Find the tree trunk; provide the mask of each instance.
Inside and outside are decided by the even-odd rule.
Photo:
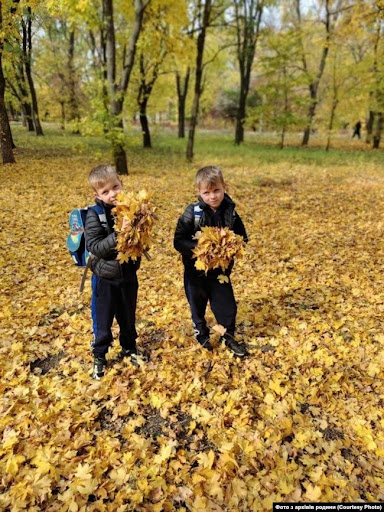
[[[326,38],[324,43],[317,73],[315,78],[311,78],[309,85],[310,100],[310,104],[308,108],[307,121],[307,125],[303,133],[302,146],[308,146],[310,135],[318,101],[318,91],[320,82],[323,75],[328,54],[332,31],[331,22],[331,16],[333,15],[336,20],[337,15],[330,12],[330,0],[325,0],[325,11],[326,15],[324,24],[326,29]],[[301,34],[301,21],[300,0],[296,0],[296,8],[300,30],[300,38],[302,49],[302,59],[305,72],[309,75],[307,62],[304,50],[304,46]]]
[[[372,142],[372,137],[374,118],[374,111],[370,110],[369,109],[368,121],[367,119],[366,126],[366,133],[367,131],[366,138],[366,143],[369,144]]]
[[[234,6],[236,30],[237,57],[239,65],[240,77],[240,84],[239,99],[236,116],[235,139],[235,144],[240,145],[244,140],[244,125],[246,117],[246,108],[247,100],[250,84],[251,72],[259,36],[260,27],[264,5],[263,1],[255,0],[234,0]]]
[[[3,41],[4,40],[0,39],[0,137],[2,158],[3,164],[11,163],[15,163],[12,145],[13,145],[12,136],[7,113],[5,106],[5,80],[3,72],[2,62],[3,50]],[[2,2],[0,2],[0,31],[3,27],[2,10]]]
[[[209,23],[211,11],[211,0],[206,0],[204,6],[204,10],[202,18],[202,22],[197,39],[197,50],[195,74],[195,80],[194,95],[190,125],[189,130],[186,154],[187,161],[192,161],[194,154],[194,145],[195,133],[198,119],[199,109],[199,103],[202,90],[203,61],[206,33]]]
[[[123,104],[123,100],[116,100],[112,102],[111,106],[112,128],[113,132],[112,139],[112,150],[115,167],[117,173],[123,175],[128,175],[128,168],[127,157],[125,149],[125,145],[123,140],[124,134],[124,129],[122,116]]]
[[[142,131],[143,139],[143,147],[146,148],[151,148],[151,140],[149,127],[147,115],[147,101],[145,100],[141,102],[139,106],[140,110],[140,122]]]
[[[338,101],[337,97],[334,97],[332,102],[331,113],[328,128],[328,135],[326,149],[327,153],[329,151],[331,142],[331,137],[334,123],[335,115],[338,103]]]
[[[23,64],[14,67],[16,78],[17,87],[14,83],[8,81],[8,85],[14,95],[19,101],[23,116],[23,126],[27,127],[28,131],[34,131],[34,128],[32,116],[32,109],[31,104],[29,100],[27,88],[23,66]]]
[[[9,103],[9,109],[11,120],[17,121],[17,113],[14,108],[12,104],[13,103]]]
[[[108,134],[108,129],[107,122],[109,110],[109,106],[107,71],[106,50],[106,46],[104,26],[104,10],[103,13],[103,17],[99,29],[100,45],[99,50],[97,50],[96,39],[92,29],[89,33],[92,51],[92,64],[96,74],[100,76],[102,83],[102,102],[104,110],[103,115],[104,122],[103,123],[103,130],[104,134]]]
[[[116,53],[115,32],[113,10],[113,0],[103,0],[103,15],[105,20],[106,34],[106,52],[107,74],[108,88],[110,111],[110,117],[108,130],[112,137],[112,142],[113,154],[116,170],[120,174],[128,174],[127,156],[124,147],[124,131],[122,117],[123,112],[124,98],[129,82],[134,62],[136,51],[136,44],[141,30],[144,11],[149,1],[135,0],[135,19],[125,59],[123,63],[123,68],[119,85],[116,82]]]
[[[383,121],[383,116],[384,96],[382,92],[382,87],[381,74],[378,63],[379,59],[378,51],[381,38],[382,22],[381,18],[376,21],[376,35],[374,45],[374,62],[373,67],[375,78],[376,87],[375,92],[375,102],[376,104],[373,121],[372,136],[373,134],[373,149],[378,149],[380,145]]]
[[[241,85],[240,90],[240,94],[236,117],[235,138],[235,144],[240,145],[244,140],[244,126],[246,114],[246,105],[247,93],[244,88],[244,85]]]
[[[65,101],[61,100],[58,102],[60,103],[61,111],[61,124],[60,128],[63,130],[65,130],[65,122],[66,118],[65,113]]]
[[[69,97],[68,104],[68,115],[69,121],[79,121],[80,117],[78,103],[76,95],[76,85],[74,65],[74,57],[75,39],[75,35],[74,30],[71,30],[69,38],[68,59],[68,93]],[[74,134],[80,134],[78,126],[77,126],[72,130]]]
[[[309,142],[311,132],[312,128],[312,125],[315,114],[317,103],[317,89],[315,92],[312,87],[311,90],[311,102],[308,109],[307,120],[307,125],[303,133],[302,146],[307,146]]]
[[[28,131],[34,131],[34,126],[32,114],[32,108],[30,103],[28,102],[23,102],[23,106],[25,114],[26,122],[26,126]]]
[[[121,143],[117,143],[115,142],[112,147],[113,161],[114,159],[115,168],[117,173],[123,175],[128,175],[127,157],[126,152],[123,145]]]
[[[188,91],[190,75],[190,69],[188,66],[186,74],[183,79],[177,71],[176,76],[177,91],[178,101],[178,138],[185,138],[185,112],[186,100]]]
[[[383,113],[381,112],[376,112],[375,114],[373,132],[373,146],[372,144],[373,149],[378,149],[380,146],[382,129],[383,125]]]
[[[289,112],[289,102],[287,86],[286,87],[287,81],[287,70],[285,66],[283,66],[284,86],[284,116],[280,145],[280,149],[284,149],[286,130],[287,132],[287,119]]]
[[[4,96],[4,78],[2,75],[2,69],[0,72],[0,128],[1,131],[0,134],[1,146],[2,160],[3,164],[10,163],[15,163],[13,151],[14,143],[13,145],[12,135],[9,123],[7,112],[5,107]]]
[[[32,75],[31,61],[32,53],[32,14],[31,9],[29,6],[27,9],[28,14],[27,21],[27,27],[23,22],[23,38],[24,36],[24,31],[27,44],[27,50],[25,56],[25,68],[27,79],[29,85],[32,103],[32,115],[37,137],[38,136],[44,136],[39,117],[37,97]]]

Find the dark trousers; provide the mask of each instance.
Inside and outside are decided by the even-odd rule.
[[[93,354],[98,357],[104,357],[112,343],[113,338],[111,329],[114,317],[115,317],[120,328],[120,345],[127,350],[136,351],[136,342],[137,334],[135,326],[135,318],[138,287],[137,275],[135,273],[131,280],[118,283],[100,278],[94,275],[92,277],[92,302],[91,304],[94,338],[91,344]]]
[[[209,277],[204,275],[200,276],[184,272],[184,287],[191,311],[192,319],[194,325],[196,338],[200,340],[209,335],[209,329],[206,324],[205,315],[207,305],[209,301],[213,313],[216,319],[217,323],[225,327],[228,333],[233,336],[235,331],[237,307],[234,296],[231,282],[221,284],[216,276]]]

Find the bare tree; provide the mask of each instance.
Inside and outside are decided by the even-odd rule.
[[[308,144],[318,101],[318,92],[321,79],[323,75],[329,50],[330,43],[332,32],[332,26],[331,19],[337,17],[337,13],[332,13],[330,9],[332,0],[325,0],[325,14],[324,23],[326,34],[321,50],[321,54],[317,69],[313,75],[310,71],[304,46],[301,7],[301,0],[296,0],[296,13],[301,46],[301,55],[303,70],[308,78],[309,100],[310,98],[307,115],[307,121],[303,136],[302,143],[303,146],[309,145]]]
[[[125,95],[128,87],[136,53],[136,44],[142,28],[143,16],[145,9],[151,0],[135,0],[135,19],[127,49],[123,53],[123,59],[121,75],[119,81],[117,81],[116,64],[116,47],[113,0],[103,0],[103,13],[105,22],[106,38],[106,54],[110,123],[108,130],[111,136],[112,142],[113,158],[117,172],[121,174],[128,174],[128,168],[126,152],[124,147],[123,136],[124,132],[122,115]]]
[[[68,115],[69,121],[79,121],[80,117],[79,106],[76,93],[76,76],[74,63],[75,43],[75,30],[72,28],[70,31],[69,36],[67,69],[68,73]],[[75,133],[79,133],[78,126],[74,130]]]
[[[36,135],[41,136],[43,132],[40,121],[38,107],[37,97],[32,74],[32,12],[30,6],[28,6],[26,12],[26,20],[23,16],[21,20],[23,43],[23,54],[25,70],[30,91],[32,106],[32,114]]]
[[[206,33],[211,21],[212,4],[212,0],[198,0],[196,8],[198,13],[197,20],[197,30],[198,34],[197,39],[197,49],[195,71],[195,77],[194,94],[191,117],[188,138],[186,154],[187,160],[192,161],[194,154],[194,145],[195,133],[198,119],[200,98],[203,90],[203,60],[205,45]]]
[[[374,56],[373,69],[375,88],[374,92],[375,106],[375,110],[373,111],[372,128],[372,147],[375,149],[379,149],[384,120],[384,95],[382,83],[382,73],[379,67],[378,58],[379,60],[379,48],[381,40],[382,30],[382,20],[378,18],[376,21],[376,27],[374,43]]]
[[[176,80],[178,103],[178,138],[185,138],[185,114],[186,100],[188,92],[191,70],[192,69],[188,66],[184,75],[182,76],[177,70],[176,75]]]
[[[31,103],[29,97],[28,89],[28,85],[26,81],[23,64],[20,60],[18,63],[12,63],[15,79],[14,81],[9,79],[9,76],[6,80],[7,86],[13,95],[19,102],[23,117],[23,123],[25,127],[26,125],[28,131],[34,131],[34,127],[32,115],[32,108]]]
[[[139,87],[137,100],[139,108],[139,115],[143,138],[143,146],[147,148],[151,148],[151,139],[147,113],[147,109],[148,101],[156,81],[159,75],[159,69],[163,59],[152,62],[147,60],[142,52],[139,59],[140,78],[139,81]]]
[[[236,145],[244,141],[244,124],[246,116],[246,105],[250,84],[252,67],[255,55],[257,42],[259,38],[261,18],[265,4],[264,0],[233,0],[234,6],[234,21],[236,32],[236,50],[240,76],[240,84],[239,95],[236,119],[235,140]]]
[[[0,37],[0,135],[2,158],[3,164],[10,163],[15,163],[15,160],[12,148],[13,144],[11,131],[7,111],[5,105],[5,80],[3,72],[3,64],[2,59],[3,55],[4,43],[3,37]],[[2,3],[0,0],[0,31],[3,32],[3,26]]]

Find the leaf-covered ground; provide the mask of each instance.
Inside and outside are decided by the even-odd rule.
[[[380,167],[357,156],[335,166],[289,162],[232,158],[230,154],[202,159],[188,166],[170,150],[157,154],[139,152],[132,157],[131,175],[124,180],[126,190],[150,189],[159,208],[151,261],[144,260],[139,273],[138,344],[150,361],[138,369],[117,361],[118,342],[110,350],[108,372],[102,381],[91,381],[90,281],[82,296],[77,292],[82,270],[73,266],[65,247],[70,209],[93,202],[86,180],[90,167],[108,158],[106,152],[89,156],[72,151],[77,139],[73,137],[62,149],[47,145],[46,149],[18,151],[18,164],[1,168],[2,194],[0,330],[0,509],[9,512],[60,511],[270,511],[274,501],[384,501],[384,293],[383,286],[384,176]],[[193,177],[199,165],[220,162],[250,237],[246,258],[236,264],[232,277],[238,304],[238,338],[248,345],[251,356],[241,362],[218,343],[218,333],[211,336],[216,348],[212,355],[195,346],[182,281],[182,265],[172,245],[175,222],[186,204],[195,200]],[[216,324],[210,313],[210,326]]]

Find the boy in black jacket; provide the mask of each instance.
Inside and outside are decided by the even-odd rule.
[[[116,251],[117,235],[114,229],[114,219],[111,212],[116,203],[117,194],[122,190],[123,186],[115,170],[110,165],[101,165],[91,170],[89,177],[89,183],[93,187],[96,204],[102,209],[103,214],[98,213],[92,206],[88,209],[85,226],[85,235],[87,250],[91,253],[92,285],[92,300],[91,305],[94,337],[91,345],[94,357],[92,378],[99,379],[104,375],[106,366],[106,354],[113,341],[111,327],[115,316],[120,328],[120,342],[121,348],[118,358],[130,357],[132,364],[138,367],[136,343],[137,334],[135,326],[135,319],[138,285],[136,272],[140,263],[131,260],[127,263],[119,264]]]
[[[208,301],[218,323],[227,329],[224,337],[226,346],[240,357],[247,355],[246,347],[235,340],[234,336],[237,308],[229,275],[233,267],[233,261],[225,272],[228,277],[228,282],[220,283],[218,276],[223,273],[221,269],[209,270],[206,275],[203,271],[198,271],[195,267],[196,260],[193,256],[192,251],[197,244],[195,234],[204,226],[228,227],[237,234],[243,236],[245,242],[249,241],[241,219],[235,210],[235,204],[225,192],[225,184],[221,169],[214,166],[208,166],[199,170],[196,175],[196,183],[199,195],[197,204],[190,204],[178,221],[174,237],[174,248],[181,253],[184,266],[184,287],[190,308],[197,341],[205,348],[211,351],[213,347],[210,343],[209,330],[205,318],[205,313]]]

